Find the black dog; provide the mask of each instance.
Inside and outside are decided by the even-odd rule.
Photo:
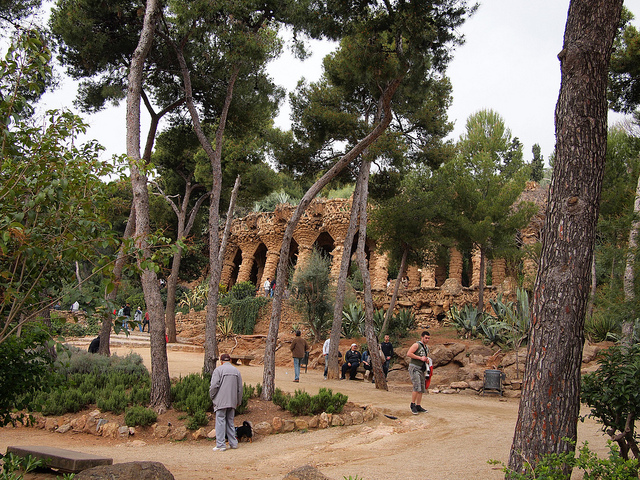
[[[250,442],[252,442],[252,436],[253,436],[251,424],[247,421],[243,421],[243,423],[241,426],[235,427],[237,440],[240,441],[245,438]]]

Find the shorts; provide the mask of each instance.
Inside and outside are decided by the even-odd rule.
[[[425,384],[425,374],[420,367],[409,363],[408,370],[409,374],[412,384],[414,392],[424,393],[426,391]]]

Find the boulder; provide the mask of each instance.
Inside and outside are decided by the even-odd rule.
[[[457,296],[461,294],[463,289],[460,281],[454,278],[448,278],[444,283],[441,288],[441,289],[446,295]]]
[[[63,434],[70,430],[72,428],[70,423],[67,423],[59,427],[55,430],[57,432],[55,433],[59,433]]]
[[[47,418],[45,422],[45,426],[44,428],[49,431],[53,431],[57,429],[58,427],[58,420],[55,418]]]
[[[273,429],[272,425],[268,422],[261,422],[256,424],[253,428],[253,432],[258,435],[268,435],[272,433]],[[215,431],[214,433],[214,438],[215,436]]]
[[[282,480],[332,480],[323,474],[317,469],[309,465],[304,465],[306,466],[299,467],[292,471],[287,474]]]
[[[118,434],[119,425],[118,424],[113,422],[110,422],[103,425],[102,430],[102,436],[104,437],[108,437],[115,438]]]
[[[294,431],[295,429],[295,423],[294,421],[289,419],[285,419],[282,424],[282,432],[286,432],[285,433]]]
[[[344,420],[341,416],[336,414],[332,416],[331,426],[344,426]]]
[[[583,352],[582,363],[589,363],[593,361],[597,358],[600,348],[596,346],[590,344],[586,342],[583,348]]]
[[[364,422],[367,422],[373,420],[377,412],[373,406],[371,405],[367,405],[363,413],[363,418]]]
[[[123,438],[129,436],[129,427],[125,425],[118,427],[118,436]],[[166,437],[167,435],[165,434],[162,438]],[[168,432],[169,427],[166,427]]]
[[[183,425],[178,427],[173,431],[171,432],[170,437],[173,440],[177,441],[181,441],[185,439],[188,435],[188,431],[186,427]]]
[[[174,480],[174,477],[164,465],[158,462],[152,462],[144,461],[142,462],[131,462],[99,466],[84,470],[74,476],[74,480]]]
[[[283,427],[283,421],[281,417],[274,417],[271,423],[273,431],[277,433],[282,431]]]
[[[207,438],[207,433],[205,428],[201,427],[201,428],[192,433],[194,440],[198,440],[202,439]]]
[[[167,437],[170,431],[170,426],[158,425],[154,428],[153,432],[153,436],[157,438],[163,438]]]
[[[303,431],[309,429],[309,422],[308,422],[304,419],[297,418],[294,421],[295,425],[295,429]]]
[[[350,415],[352,419],[352,423],[353,425],[362,424],[364,421],[363,413],[359,411],[352,411]]]

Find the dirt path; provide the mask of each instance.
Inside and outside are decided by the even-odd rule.
[[[131,440],[105,439],[84,434],[58,434],[30,428],[0,429],[0,452],[5,452],[8,445],[50,445],[112,457],[116,463],[140,460],[161,461],[178,480],[208,480],[218,478],[230,480],[281,479],[291,470],[305,464],[314,465],[330,478],[338,480],[357,476],[365,480],[500,479],[504,477],[498,467],[487,464],[488,459],[507,461],[517,415],[518,401],[491,396],[430,394],[424,397],[423,404],[430,412],[416,416],[409,412],[410,385],[391,385],[388,392],[376,390],[370,382],[324,381],[321,371],[302,372],[300,384],[292,383],[292,368],[277,368],[276,385],[287,392],[301,388],[314,395],[320,387],[328,387],[348,395],[350,400],[362,404],[372,404],[384,413],[398,417],[395,421],[382,416],[364,425],[331,428],[323,430],[274,435],[260,438],[251,443],[242,443],[238,449],[217,453],[211,452],[215,442],[206,441],[172,442],[140,445]],[[168,351],[171,377],[201,371],[203,354]],[[592,449],[602,454],[605,450],[605,439],[596,423],[588,419],[579,425],[579,443],[588,440]],[[244,382],[255,385],[262,382],[262,366],[240,366]],[[140,354],[149,366],[149,349],[111,349],[122,356],[132,350]]]

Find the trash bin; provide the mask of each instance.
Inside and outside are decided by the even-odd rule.
[[[486,391],[496,393],[502,394],[503,392],[502,383],[506,375],[500,370],[485,370],[484,374],[483,397]]]

